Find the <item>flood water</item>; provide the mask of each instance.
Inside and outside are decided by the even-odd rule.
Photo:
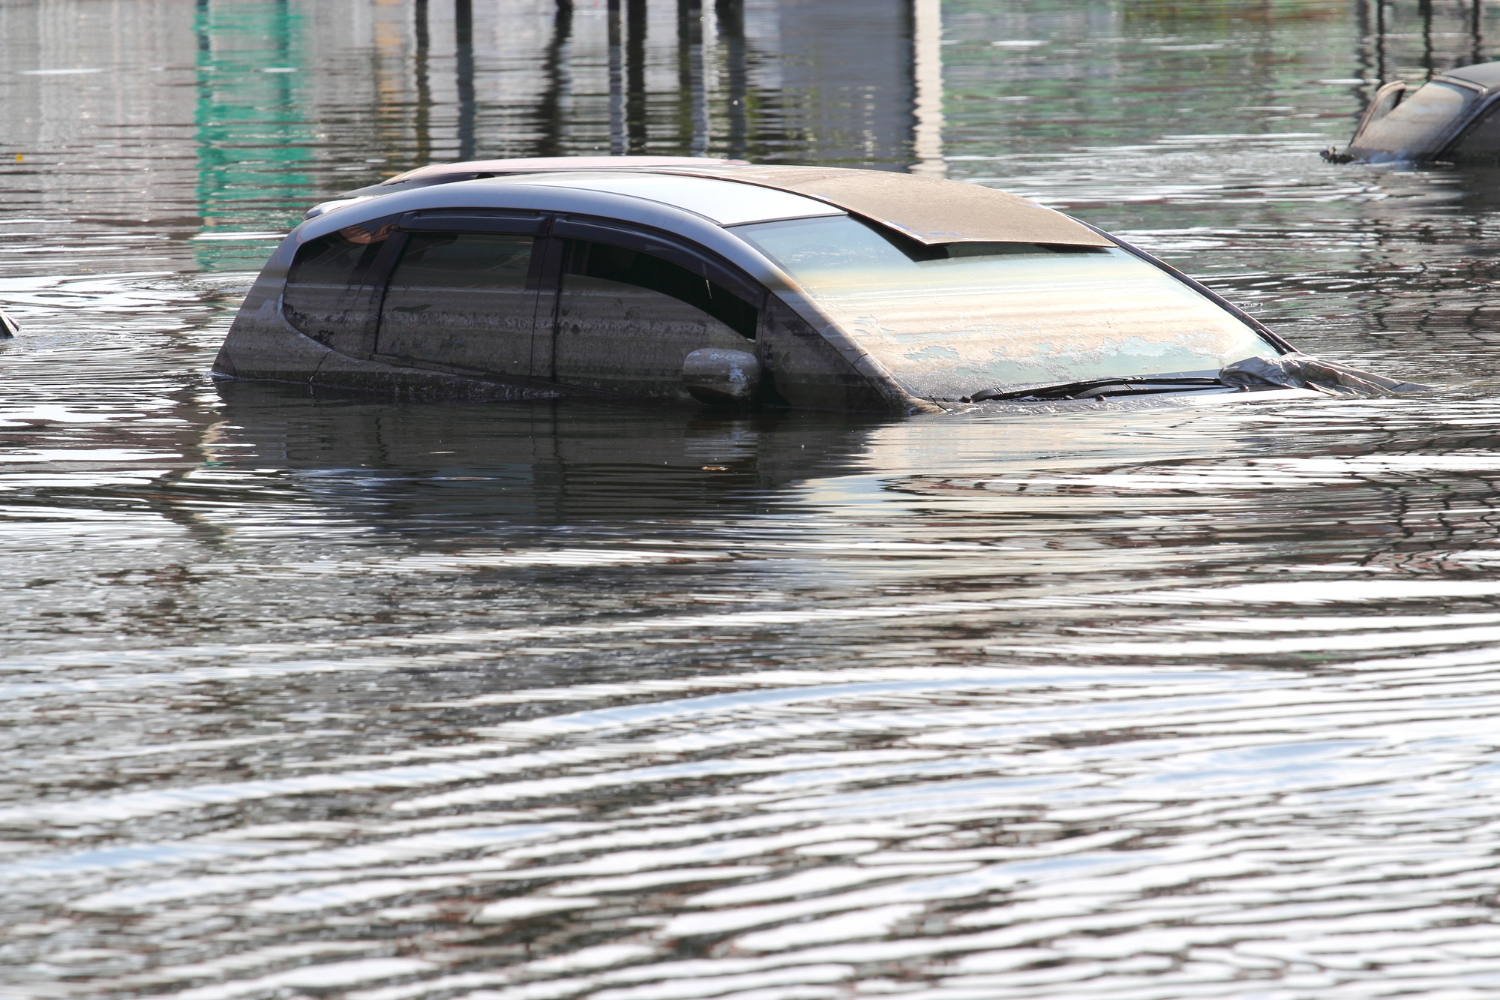
[[[943,0],[937,37],[933,3],[744,1],[623,5],[541,0],[0,0],[0,301],[23,329],[0,347],[0,641],[0,996],[558,1000],[1082,997],[1163,998],[1485,997],[1500,989],[1500,508],[1499,207],[1494,173],[1325,165],[1317,150],[1345,139],[1377,79],[1490,57],[1500,9],[1463,2],[1175,4],[1133,0]],[[309,203],[431,159],[614,149],[934,170],[1023,193],[1132,238],[1248,306],[1302,349],[1438,387],[1425,398],[1011,409],[949,416],[715,415],[588,404],[412,404],[208,378],[209,363],[258,264]]]

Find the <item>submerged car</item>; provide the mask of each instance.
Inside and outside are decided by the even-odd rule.
[[[1500,156],[1500,63],[1484,63],[1447,71],[1417,86],[1400,80],[1382,85],[1363,114],[1347,147],[1324,150],[1323,157],[1333,162],[1365,161],[1370,162],[1398,161],[1496,164]]]
[[[889,172],[670,158],[483,161],[426,168],[315,208],[274,253],[244,301],[213,367],[219,376],[389,390],[531,398],[576,394],[818,409],[932,411],[985,400],[1083,399],[1169,393],[1223,393],[1291,387],[1332,392],[1384,392],[1416,387],[1307,358],[1222,297],[1118,238],[1048,208],[978,185]]]

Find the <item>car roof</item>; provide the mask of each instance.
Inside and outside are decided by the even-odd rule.
[[[740,183],[760,185],[821,200],[923,244],[938,245],[967,242],[1006,242],[1105,247],[1116,245],[1108,237],[1067,216],[1017,196],[982,185],[890,171],[821,167],[778,166],[664,167],[661,172],[720,177]]]
[[[751,165],[744,162],[684,157],[557,157],[433,164],[349,194],[377,197],[389,190],[440,185],[446,182],[503,183],[507,180],[624,194],[692,211],[728,226],[750,221],[836,214],[802,204],[809,199],[844,211],[923,244],[934,245],[968,242],[1008,242],[1103,247],[1115,245],[1109,238],[1078,221],[1017,196],[981,185],[890,171],[824,167]],[[800,199],[774,210],[770,190]],[[689,182],[689,178],[718,182],[715,188]],[[743,188],[767,190],[767,195],[752,195]],[[717,198],[725,199],[723,207],[714,207]]]
[[[402,185],[408,182],[442,178],[449,174],[485,175],[496,176],[523,173],[583,170],[635,170],[675,166],[734,165],[745,161],[710,158],[671,156],[560,156],[461,161],[456,163],[434,163],[393,176],[371,187]]]
[[[843,215],[844,211],[825,202],[772,188],[692,175],[674,175],[649,172],[604,171],[531,174],[474,182],[501,185],[517,183],[611,193],[655,202],[695,213],[723,226],[811,217]]]
[[[1439,76],[1475,84],[1486,89],[1492,89],[1500,86],[1500,62],[1488,62],[1445,71]]]

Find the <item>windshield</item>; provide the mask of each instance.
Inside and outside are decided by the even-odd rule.
[[[914,395],[950,400],[984,389],[1127,375],[1214,374],[1224,365],[1253,356],[1276,357],[1277,349],[1229,312],[1164,271],[1120,248],[1053,248],[1030,244],[962,244],[922,249],[944,254],[940,259],[916,260],[869,226],[849,216],[746,225],[734,230],[776,260],[832,318]]]
[[[1436,152],[1469,107],[1481,95],[1470,89],[1441,82],[1430,82],[1418,88],[1387,114],[1369,123],[1350,143],[1350,153],[1362,156],[1384,153],[1390,156],[1411,157]]]

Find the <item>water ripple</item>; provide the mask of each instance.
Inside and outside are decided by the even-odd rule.
[[[540,0],[473,6],[474,101],[461,94],[454,6],[434,4],[423,43],[409,3],[178,4],[0,4],[1,303],[23,332],[0,349],[0,536],[7,554],[0,707],[0,996],[221,999],[332,996],[361,1000],[799,1000],[892,994],[910,998],[1481,997],[1496,992],[1500,681],[1500,461],[1493,172],[1325,165],[1315,151],[1345,137],[1378,75],[1466,63],[1500,30],[1500,11],[1431,4],[1429,33],[1392,5],[1384,39],[1332,0],[1239,12],[1166,4],[943,3],[943,148],[948,176],[1018,191],[1119,232],[1204,279],[1308,350],[1436,385],[1424,397],[986,406],[943,417],[673,413],[626,406],[403,403],[206,378],[231,316],[270,247],[309,203],[433,158],[590,152],[611,141],[607,10]],[[631,149],[902,166],[911,161],[909,83],[817,75],[909,64],[880,34],[874,6],[748,4],[740,38],[730,4],[704,5],[706,139],[676,83],[695,72],[653,1],[640,51],[650,70],[625,104]],[[868,58],[852,61],[796,17],[832,17]]]

